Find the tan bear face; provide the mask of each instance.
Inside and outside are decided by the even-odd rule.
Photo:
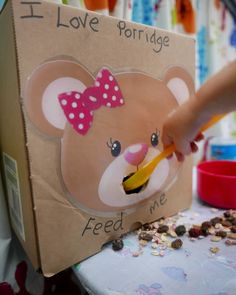
[[[141,167],[162,151],[160,136],[163,122],[167,115],[190,96],[194,89],[193,83],[190,76],[181,67],[173,67],[167,70],[162,81],[141,73],[136,72],[113,74],[110,69],[104,68],[100,69],[94,77],[78,64],[70,61],[59,60],[45,63],[35,70],[28,81],[26,89],[26,106],[30,118],[41,131],[53,137],[61,137],[61,153],[60,157],[62,178],[70,198],[79,208],[101,214],[103,212],[114,212],[135,207],[163,189],[170,184],[177,172],[179,165],[175,158],[162,161],[155,170],[146,185],[133,193],[127,194],[124,190],[122,184],[124,178]]]

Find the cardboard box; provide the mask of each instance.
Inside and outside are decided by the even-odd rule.
[[[190,206],[191,200],[191,178],[192,160],[188,159],[182,164],[178,163],[175,158],[161,162],[147,184],[141,191],[128,194],[124,191],[122,184],[124,177],[134,172],[163,149],[160,138],[164,119],[194,92],[194,40],[188,37],[74,8],[45,1],[8,1],[0,15],[0,100],[1,152],[12,225],[22,244],[36,268],[41,267],[44,274],[50,276],[99,251],[103,244],[143,224],[175,213]]]

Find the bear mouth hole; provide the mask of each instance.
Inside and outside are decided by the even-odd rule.
[[[127,195],[133,194],[136,194],[142,191],[147,187],[149,180],[149,178],[144,184],[134,189],[130,190],[125,190],[125,187],[124,190]],[[134,172],[131,173],[124,177],[122,183],[128,179],[133,175],[136,173]]]

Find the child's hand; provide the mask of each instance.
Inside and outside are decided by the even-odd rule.
[[[164,147],[168,146],[171,144],[175,144],[176,148],[176,155],[179,161],[184,161],[184,156],[197,151],[198,149],[196,142],[202,139],[203,135],[199,131],[203,125],[209,121],[213,116],[230,112],[236,109],[236,60],[235,60],[226,66],[219,72],[213,76],[207,81],[201,87],[195,95],[195,97],[179,107],[172,115],[167,118],[163,125],[162,139]]]
[[[201,125],[198,119],[197,113],[193,111],[191,102],[188,102],[181,106],[173,113],[168,117],[163,126],[162,139],[164,147],[166,147],[174,143],[176,148],[176,156],[179,161],[183,161],[185,156],[190,154],[192,152],[196,152],[198,149],[196,142],[203,139],[203,134],[199,132]]]

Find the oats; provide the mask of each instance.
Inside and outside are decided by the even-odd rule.
[[[154,242],[159,243],[160,242],[160,238],[157,236],[153,236],[152,242]]]
[[[211,212],[215,213],[219,211],[219,209],[215,208],[211,208],[211,210],[210,208]]]
[[[158,222],[154,222],[153,225],[155,229],[158,229],[159,225]]]
[[[214,235],[216,231],[215,230],[214,228],[210,228],[209,230],[209,234]]]
[[[162,258],[165,254],[165,253],[162,249],[159,254]]]
[[[215,254],[219,252],[221,250],[217,247],[210,247],[210,251]]]
[[[232,240],[228,240],[228,238],[225,242],[225,244],[229,246],[234,245],[236,245],[236,241]]]
[[[134,257],[138,257],[140,254],[140,252],[136,251],[138,252],[133,252],[132,255]]]
[[[143,240],[141,239],[139,242],[140,245],[142,246],[146,246],[148,242],[149,241]]]
[[[164,242],[168,241],[168,239],[166,235],[166,233],[163,233],[161,236],[161,240]]]
[[[236,240],[236,233],[230,233],[226,236],[231,239]]]
[[[223,227],[220,223],[216,223],[215,225],[215,229],[222,229]]]
[[[212,242],[218,242],[222,240],[223,239],[219,236],[212,236],[211,239]]]
[[[177,236],[176,232],[173,230],[169,230],[167,233],[168,235],[174,238],[178,237]]]
[[[137,234],[139,235],[142,231],[142,229],[138,229],[136,233]]]
[[[158,244],[156,243],[152,243],[151,246],[151,248],[156,249],[158,248]]]
[[[155,256],[159,256],[160,254],[160,252],[156,250],[152,251],[151,250],[151,254]]]

